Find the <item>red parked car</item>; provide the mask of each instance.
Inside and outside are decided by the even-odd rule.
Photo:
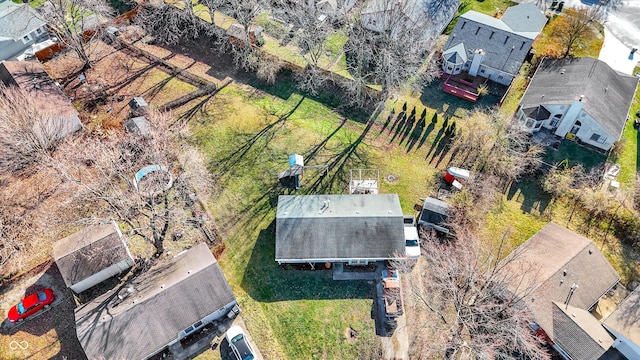
[[[30,295],[26,297],[16,305],[11,308],[8,313],[8,320],[13,323],[16,322],[20,322],[38,312],[49,307],[50,304],[56,299],[52,289],[48,288]]]

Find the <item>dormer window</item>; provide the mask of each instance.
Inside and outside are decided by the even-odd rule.
[[[30,35],[29,34],[25,35],[22,39],[22,42],[26,44],[27,43],[29,43],[32,39]]]

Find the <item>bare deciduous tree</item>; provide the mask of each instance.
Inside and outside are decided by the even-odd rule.
[[[90,44],[92,38],[99,35],[101,31],[100,27],[95,22],[101,19],[110,19],[114,13],[113,8],[104,0],[50,0],[41,10],[41,18],[49,24],[59,36],[59,41],[67,48],[76,53],[78,57],[82,62],[83,69],[87,68],[91,66],[91,48]]]
[[[0,84],[0,155],[0,173],[6,173],[19,171],[40,160],[51,151],[57,141],[68,132],[66,117],[57,115],[57,110],[54,104],[42,94],[28,93],[15,86],[6,87]]]
[[[538,166],[543,149],[531,142],[529,133],[516,122],[496,111],[488,111],[476,110],[467,117],[464,128],[457,130],[452,140],[451,149],[453,161],[460,165],[489,175],[496,176],[508,180],[514,180],[524,173]]]
[[[529,327],[532,322],[532,316],[521,297],[534,289],[518,289],[523,273],[502,270],[507,264],[497,261],[505,254],[485,252],[472,234],[460,228],[456,230],[457,240],[445,244],[425,233],[420,234],[423,240],[423,254],[429,262],[422,267],[418,280],[409,283],[410,288],[405,291],[405,306],[414,306],[433,315],[437,320],[417,324],[419,331],[413,344],[416,353],[425,358],[442,357],[446,359],[509,359],[519,356],[531,359],[549,359],[542,342]],[[534,270],[522,269],[529,272]]]
[[[152,0],[142,4],[134,20],[135,23],[154,36],[158,42],[166,44],[175,44],[186,38],[195,39],[204,34],[211,34],[215,30],[215,26],[210,26],[201,18],[207,10],[200,1],[181,1],[174,3],[169,3],[162,0]]]
[[[437,28],[434,19],[447,12],[456,10],[460,1],[452,0],[434,2],[435,8],[425,7],[423,2],[417,1],[380,0],[372,3],[360,17],[352,19],[350,27],[349,39],[345,45],[345,51],[347,55],[347,66],[352,76],[361,78],[360,82],[380,84],[382,88],[383,98],[391,90],[403,85],[408,79],[420,73],[424,68],[425,59],[439,33],[429,33],[429,29]]]
[[[53,161],[52,165],[68,180],[76,184],[78,188],[75,197],[79,204],[84,203],[90,219],[113,219],[127,225],[130,234],[140,236],[153,245],[158,255],[164,251],[164,241],[170,234],[170,230],[178,224],[198,220],[189,218],[184,210],[193,206],[193,199],[189,196],[194,192],[192,174],[185,171],[178,159],[180,151],[174,138],[176,134],[167,127],[166,115],[155,113],[148,117],[154,126],[148,135],[143,137],[129,134],[114,134],[106,137],[97,143],[92,139],[83,139],[66,145],[60,152],[65,157],[64,161]],[[151,165],[159,165],[167,168],[173,178],[173,188],[163,189],[169,179],[167,171],[152,172],[140,181],[138,188],[134,187],[134,174],[142,168]],[[198,185],[206,185],[205,181],[198,181]]]

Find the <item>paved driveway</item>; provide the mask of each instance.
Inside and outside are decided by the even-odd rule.
[[[612,3],[616,3],[615,7],[608,9],[604,19],[605,33],[605,42],[598,58],[603,61],[616,70],[630,75],[640,59],[640,54],[631,55],[631,50],[633,47],[640,48],[640,0],[608,0]],[[599,0],[565,0],[565,8],[572,7],[577,8],[597,4]],[[540,9],[544,9],[552,4],[550,0],[515,0],[522,3],[525,2],[533,2],[537,4]]]

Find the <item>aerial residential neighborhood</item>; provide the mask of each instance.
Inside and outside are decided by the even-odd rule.
[[[637,1],[379,0],[243,0],[209,1],[0,0],[0,310],[5,314],[0,325],[0,359],[185,359],[246,360],[269,359],[565,359],[569,360],[640,359],[640,134],[640,5]]]

